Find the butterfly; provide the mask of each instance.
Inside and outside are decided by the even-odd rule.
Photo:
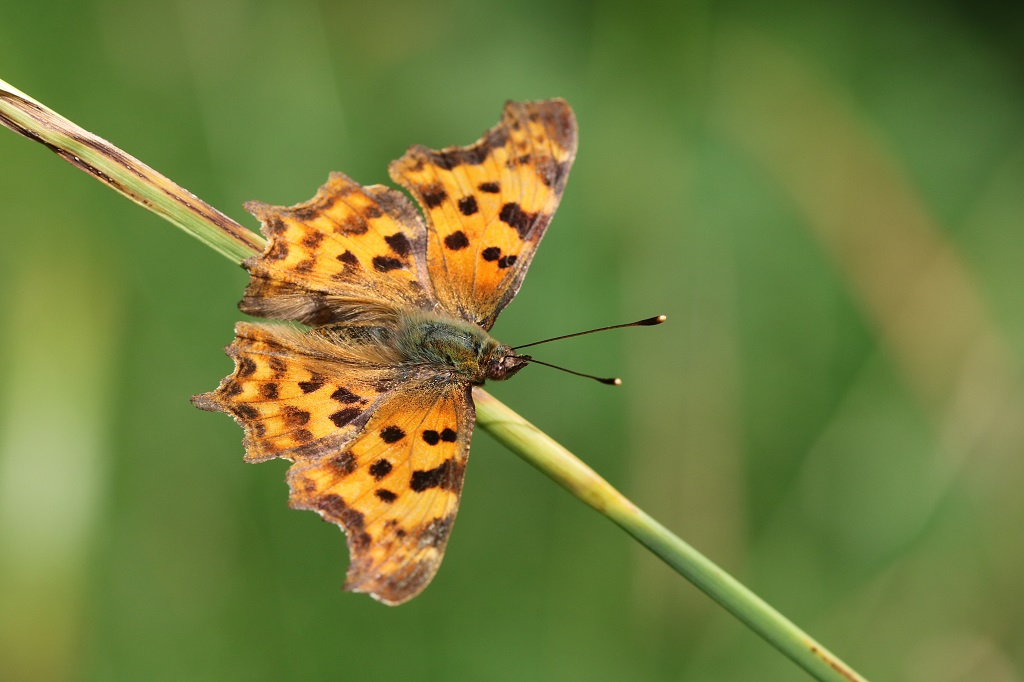
[[[239,322],[227,354],[234,359],[234,371],[213,391],[192,397],[198,408],[229,413],[244,428],[245,461],[289,460],[290,507],[311,510],[344,529],[350,554],[345,590],[367,593],[384,604],[397,605],[415,597],[429,584],[440,566],[459,504],[475,417],[471,387],[511,377],[531,360],[488,335],[498,314],[515,296],[562,195],[577,148],[577,126],[571,107],[560,98],[542,101],[506,103],[501,120],[473,145],[433,150],[417,144],[389,166],[390,177],[417,200],[423,216],[402,192],[380,185],[362,186],[341,173],[333,173],[312,200],[288,208],[250,201],[245,208],[261,221],[261,231],[269,240],[263,253],[242,263],[251,276],[239,308],[247,314],[306,325]]]

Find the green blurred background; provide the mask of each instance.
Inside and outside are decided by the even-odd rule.
[[[1017,5],[982,11],[967,3],[665,3],[279,2],[224,0],[41,2],[0,1],[0,77],[146,162],[250,227],[243,200],[292,204],[307,199],[335,168],[365,183],[387,182],[386,166],[410,144],[468,144],[497,120],[504,100],[565,96],[580,119],[580,151],[563,202],[519,296],[494,329],[509,344],[665,312],[671,321],[658,329],[615,332],[547,347],[540,358],[626,380],[616,391],[537,367],[490,389],[873,680],[1024,680],[1024,387],[1020,368],[1024,347],[1024,15]],[[240,429],[229,418],[192,409],[187,397],[214,387],[232,366],[220,349],[230,341],[246,273],[29,141],[0,129],[0,679],[198,679],[791,680],[804,674],[619,531],[481,433],[476,436],[459,519],[441,572],[424,595],[397,610],[339,590],[348,558],[338,529],[286,506],[285,462],[243,465]]]

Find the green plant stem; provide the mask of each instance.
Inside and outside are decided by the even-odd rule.
[[[605,515],[818,680],[842,681],[865,679],[730,575],[646,514],[574,455],[482,389],[476,388],[477,423],[497,440],[594,509]],[[263,251],[264,240],[137,160],[71,122],[0,80],[0,122],[18,133],[43,144],[69,162],[182,229],[236,263]]]
[[[477,423],[504,445],[587,504],[617,524],[669,565],[778,649],[820,680],[861,680],[860,676],[794,624],[710,560],[645,513],[578,458],[543,432],[482,389],[476,388],[474,394],[477,411]]]
[[[0,79],[0,123],[20,134],[41,143],[73,165],[83,170],[136,203],[163,217],[219,253],[236,262],[263,250],[263,239],[146,165],[102,139],[81,128]]]

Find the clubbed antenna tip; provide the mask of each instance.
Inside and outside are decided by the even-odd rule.
[[[651,326],[661,324],[667,320],[667,316],[663,315],[653,317],[629,323],[608,326],[570,334],[555,337],[514,347],[512,349],[517,350],[555,341],[594,333],[608,330],[638,326]]]

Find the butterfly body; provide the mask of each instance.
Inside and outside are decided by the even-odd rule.
[[[268,243],[264,253],[243,263],[251,278],[239,307],[248,314],[308,325],[308,332],[291,325],[239,322],[228,352],[236,366],[215,391],[192,397],[196,407],[230,413],[244,429],[245,461],[260,462],[279,457],[294,462],[287,472],[291,507],[311,510],[345,530],[351,558],[345,589],[367,593],[386,604],[399,604],[419,594],[432,579],[442,559],[457,510],[475,418],[471,387],[511,377],[530,361],[488,334],[499,312],[514,297],[560,199],[576,150],[576,123],[566,102],[557,100],[507,103],[502,120],[473,145],[435,150],[415,145],[390,166],[390,176],[418,200],[423,217],[402,193],[379,185],[365,186],[335,172],[312,200],[288,208],[253,202],[245,206],[259,219]]]

